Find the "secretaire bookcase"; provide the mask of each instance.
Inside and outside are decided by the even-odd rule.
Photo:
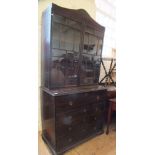
[[[41,96],[42,100],[41,103],[42,125],[42,137],[50,149],[55,154],[62,154],[69,149],[99,134],[103,133],[104,121],[104,107],[106,100],[106,89],[98,84],[99,79],[102,50],[105,28],[97,23],[89,16],[87,12],[81,9],[77,10],[62,8],[52,3],[43,13],[42,18],[42,63],[41,80],[42,78],[41,87]]]

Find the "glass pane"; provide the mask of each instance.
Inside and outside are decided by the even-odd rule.
[[[64,86],[65,74],[65,56],[63,57],[52,57],[52,62],[51,73],[50,77],[51,79],[51,83],[52,87],[60,87]]]
[[[65,50],[53,49],[52,50],[52,56],[57,57],[65,57],[66,53],[66,51]]]
[[[99,39],[99,42],[97,54],[99,56],[101,56],[102,50],[102,39]]]
[[[96,55],[97,50],[98,38],[90,34],[86,33],[85,32],[84,41],[84,53],[86,53],[86,52],[90,54]]]
[[[79,58],[79,54],[77,53],[69,53],[67,54],[66,69],[66,84],[69,85],[77,85],[78,75],[78,68]]]
[[[65,32],[66,26],[62,26],[61,24],[60,29],[60,48],[62,49],[66,49],[65,44],[65,35],[66,33]]]
[[[60,36],[61,36],[60,39],[60,48],[62,49],[73,50],[73,29],[72,29],[67,26],[65,26],[61,25]]]
[[[74,33],[73,29],[71,29],[68,27],[65,32],[66,33],[65,37],[66,35],[65,40],[66,38],[66,49],[69,50],[73,50],[73,42],[74,40],[73,35],[73,31]]]
[[[61,23],[62,24],[66,24],[66,18],[62,16],[56,15],[54,15],[53,18],[54,22]]]
[[[96,56],[95,58],[94,56],[94,82],[97,83],[98,83],[100,70],[101,58]]]
[[[67,19],[67,25],[68,25],[74,28],[79,29],[80,29],[80,23],[77,22],[69,19]]]
[[[81,84],[92,84],[94,80],[94,70],[93,63],[94,65],[93,61],[93,57],[90,55],[83,55],[82,58],[82,63],[80,75],[80,80]]]
[[[98,40],[95,36],[91,35],[89,35],[89,46],[88,53],[96,55],[97,49]]]
[[[95,29],[91,28],[87,26],[86,28],[86,32],[90,33],[91,34],[95,34]]]
[[[56,23],[53,23],[53,40],[52,45],[53,43],[53,48],[59,48],[60,32],[59,34],[60,30],[60,25]]]
[[[86,34],[84,36],[84,47],[83,52],[86,53],[87,53],[87,51],[89,48],[88,49],[89,45],[89,36],[90,35]]]
[[[54,22],[62,24],[67,25],[74,28],[79,29],[80,29],[80,23],[77,22],[73,20],[66,18],[62,16],[56,15],[54,15],[53,20],[54,18]]]
[[[80,31],[78,31],[74,30],[74,51],[79,51],[80,47],[80,39],[81,41],[80,36]]]

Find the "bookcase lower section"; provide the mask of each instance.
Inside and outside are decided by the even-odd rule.
[[[56,96],[52,95],[50,91],[46,91],[42,90],[42,129],[42,137],[54,155],[60,155],[64,153],[66,151],[90,139],[91,138],[95,137],[95,136],[103,133],[104,121],[104,112],[106,99],[105,96],[105,90],[88,91],[70,94],[70,93],[61,94],[57,94]]]

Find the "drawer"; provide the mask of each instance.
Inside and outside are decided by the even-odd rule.
[[[61,113],[74,110],[75,109],[80,108],[84,106],[89,104],[93,104],[99,102],[103,102],[104,100],[104,96],[100,93],[94,92],[91,92],[87,93],[82,93],[71,95],[66,95],[58,97],[57,96],[55,100],[56,102],[55,106],[56,108],[56,113]]]
[[[58,114],[56,114],[56,120],[57,126],[68,125],[75,124],[79,123],[79,124],[83,122],[86,118],[87,121],[87,117],[88,118],[92,115],[102,115],[103,111],[100,107],[99,105],[94,105],[96,104],[92,105],[83,106],[83,108],[78,109],[78,110],[66,112]]]
[[[78,142],[79,140],[80,142],[81,137],[78,136],[74,134],[73,136],[68,135],[68,136],[57,138],[56,146],[56,150],[59,151],[61,151],[70,146]]]
[[[73,95],[68,95],[57,97],[56,98],[56,103],[55,101],[56,105],[55,103],[56,108],[56,112],[59,113],[70,111],[77,108],[84,106],[85,101],[84,100],[84,94],[75,94]]]
[[[87,113],[82,115],[81,113],[81,115],[77,115],[73,116],[73,114],[69,114],[64,117],[61,117],[57,118],[56,123],[56,133],[57,137],[61,137],[65,135],[69,135],[70,133],[74,133],[79,131],[81,129],[78,127],[83,127],[87,125],[93,124],[101,120],[103,120],[103,118],[102,113],[97,111],[97,112],[92,113],[88,115]],[[100,122],[103,123],[103,122],[104,121]],[[66,119],[71,119],[69,120]],[[64,121],[69,121],[67,122]],[[73,117],[70,117],[71,116]]]
[[[86,109],[81,109],[81,110],[70,112],[62,113],[58,115],[57,113],[56,118],[56,122],[57,126],[67,126],[73,124],[75,124],[77,121],[77,123],[81,123],[82,122],[82,118],[86,117],[87,113]]]
[[[57,140],[57,148],[58,150],[62,150],[67,147],[75,144],[76,143],[77,143],[82,140],[87,138],[101,131],[102,131],[102,122],[96,121],[98,122],[95,122],[91,124],[84,124],[83,126],[81,125],[76,126],[77,130],[75,130],[71,132],[70,132],[66,135],[65,135],[62,137],[58,137]]]

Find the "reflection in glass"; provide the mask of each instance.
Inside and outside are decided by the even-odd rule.
[[[65,57],[66,53],[66,51],[64,50],[56,49],[52,49],[52,56],[57,57]]]
[[[97,37],[94,36],[90,34],[86,33],[85,32],[84,39],[84,53],[88,53],[91,54],[96,55],[97,49],[98,41]]]
[[[56,15],[54,15],[53,18],[54,22],[64,24],[66,24],[66,18],[62,16]]]
[[[52,62],[51,73],[51,77],[50,75],[51,79],[51,83],[53,87],[60,87],[64,85],[65,75],[65,54],[64,57],[52,57]]]
[[[80,47],[80,40],[81,40],[80,36],[80,32],[75,30],[74,31],[74,51],[79,51]]]
[[[86,28],[86,32],[90,33],[91,34],[95,34],[95,29],[91,28],[87,26]]]
[[[77,85],[79,81],[81,86],[82,85],[87,85],[97,83],[98,81],[100,70],[100,59],[102,48],[102,39],[99,39],[99,37],[95,36],[96,34],[95,30],[89,27],[87,28],[85,33],[84,36],[84,44],[82,56],[80,48],[81,44],[81,39],[82,37],[80,29],[80,24],[76,22],[60,16],[54,16],[54,19],[52,32],[53,34],[52,39],[52,51],[51,55],[52,59],[51,68],[51,73],[49,72],[51,80],[52,87],[60,87]],[[79,67],[79,64],[79,57],[81,58],[81,63]],[[79,56],[80,54],[82,57]]]
[[[79,23],[69,19],[68,18],[66,24],[70,26],[71,27],[78,29],[80,29],[80,24]]]
[[[89,47],[88,51],[90,54],[94,54],[95,56],[97,48],[98,40],[95,36],[91,35],[89,35]]]
[[[53,48],[59,48],[60,32],[59,34],[60,25],[56,23],[53,23]]]
[[[97,83],[98,83],[100,71],[101,58],[96,56],[95,58],[94,56],[94,82]]]
[[[66,26],[61,25],[60,34],[61,35],[60,40],[60,48],[62,49],[73,50],[73,29],[70,28]]]
[[[82,59],[82,63],[81,70],[80,74],[81,72],[80,78],[80,82],[83,84],[92,84],[94,80],[94,69],[93,64],[94,66],[93,61],[93,57],[90,55],[83,54]]]
[[[99,43],[98,48],[97,55],[100,56],[102,52],[102,39],[99,39]]]
[[[86,53],[87,53],[87,51],[89,48],[89,35],[86,33],[84,36],[84,45],[83,52]]]
[[[66,84],[69,85],[77,85],[78,77],[78,68],[79,58],[79,54],[77,53],[69,53],[67,54],[66,65]]]

